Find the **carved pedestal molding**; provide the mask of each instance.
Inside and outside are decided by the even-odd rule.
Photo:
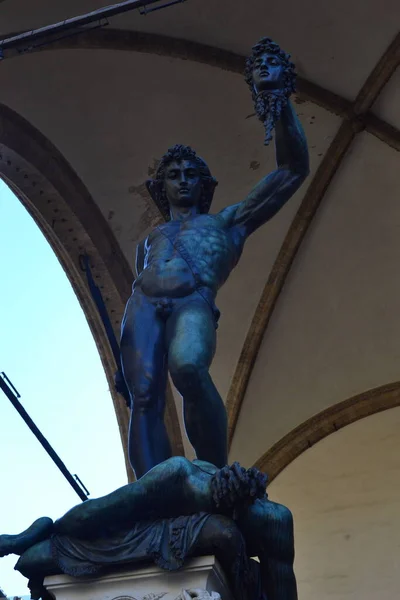
[[[155,566],[126,570],[120,570],[99,578],[75,578],[64,575],[47,577],[44,583],[46,590],[57,600],[162,600],[188,600],[190,596],[203,600],[224,600],[233,600],[232,596],[221,568],[213,556],[206,556],[190,560],[183,569],[173,572],[164,571]],[[195,594],[184,593],[185,590],[196,590]]]

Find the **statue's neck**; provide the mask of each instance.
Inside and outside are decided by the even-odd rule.
[[[175,207],[171,206],[170,211],[171,221],[177,221],[182,222],[199,214],[197,207]]]

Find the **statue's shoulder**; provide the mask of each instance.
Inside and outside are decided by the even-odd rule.
[[[237,203],[237,204],[227,206],[218,213],[217,213],[216,217],[217,217],[224,222],[225,226],[228,226],[233,225],[234,219],[237,211],[241,203]]]
[[[206,461],[196,459],[192,461],[194,465],[198,467],[201,470],[211,475],[214,475],[219,469],[214,465],[213,464]]]

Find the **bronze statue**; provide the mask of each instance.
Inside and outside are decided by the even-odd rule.
[[[217,182],[206,164],[190,147],[179,145],[172,148],[163,156],[154,179],[148,182],[148,189],[167,222],[155,228],[146,239],[138,245],[136,262],[137,278],[127,305],[122,325],[121,358],[123,373],[131,401],[131,418],[129,438],[129,458],[137,477],[172,455],[164,423],[165,391],[168,370],[177,389],[183,398],[185,429],[198,458],[222,467],[227,463],[227,419],[224,404],[209,374],[209,368],[216,349],[216,331],[219,315],[215,302],[217,292],[238,262],[247,238],[276,214],[302,184],[309,171],[308,152],[304,133],[288,97],[294,88],[294,68],[287,55],[267,37],[255,46],[246,66],[246,80],[251,87],[258,114],[266,125],[268,142],[275,125],[277,169],[263,178],[243,201],[227,207],[217,214],[208,214]]]
[[[56,522],[43,517],[20,535],[0,535],[0,556],[12,553],[21,555],[15,568],[32,580],[33,598],[47,598],[39,580],[46,575],[61,572],[76,576],[94,574],[116,565],[152,560],[161,567],[172,570],[180,568],[188,555],[215,553],[228,575],[236,600],[297,600],[297,592],[293,569],[294,549],[292,516],[288,509],[267,499],[266,477],[254,468],[246,470],[237,464],[227,467],[227,428],[225,407],[208,373],[215,349],[219,312],[215,304],[216,294],[238,262],[247,237],[274,216],[302,184],[309,171],[306,139],[289,99],[294,85],[294,70],[288,56],[266,37],[255,46],[246,66],[246,79],[251,87],[257,113],[265,125],[267,143],[275,127],[277,169],[260,181],[244,201],[226,208],[216,215],[208,214],[217,183],[206,164],[189,146],[175,146],[162,158],[154,180],[148,181],[148,189],[164,216],[167,223],[155,228],[137,248],[137,275],[122,323],[121,352],[123,375],[129,392],[132,410],[129,445],[130,460],[139,480],[101,498],[87,501],[71,510]],[[185,427],[199,459],[191,462],[181,457],[172,457],[163,421],[167,370],[184,400]],[[261,560],[257,563],[249,558],[255,556]]]
[[[293,570],[294,551],[292,515],[288,509],[268,500],[265,492],[266,477],[254,468],[246,470],[236,463],[219,471],[214,465],[200,461],[191,462],[182,457],[174,457],[152,469],[139,480],[123,487],[102,498],[90,500],[74,507],[55,523],[45,517],[38,520],[26,531],[18,535],[0,535],[0,556],[12,553],[21,555],[15,568],[32,580],[31,587],[39,590],[37,596],[45,597],[39,585],[43,577],[61,572],[74,576],[97,575],[116,565],[154,560],[161,567],[172,570],[180,567],[188,555],[213,553],[217,556],[225,570],[237,600],[297,600],[296,582]],[[260,564],[250,560],[249,556],[259,556]]]

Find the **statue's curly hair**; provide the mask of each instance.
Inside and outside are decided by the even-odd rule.
[[[165,190],[164,182],[166,167],[174,161],[190,160],[194,162],[198,168],[201,176],[202,184],[202,189],[199,207],[200,213],[208,213],[213,199],[215,188],[218,184],[217,180],[212,176],[209,168],[205,161],[197,155],[195,151],[190,146],[180,145],[176,145],[168,149],[168,150],[161,159],[156,172],[154,179],[149,179],[146,183],[147,188],[151,196],[155,202],[162,215],[166,221],[170,220],[169,202]]]
[[[244,76],[246,82],[251,90],[257,116],[263,123],[265,127],[265,145],[268,145],[272,138],[272,133],[276,123],[279,120],[282,110],[286,105],[290,96],[295,90],[296,77],[295,66],[290,60],[290,55],[284,52],[277,43],[273,42],[270,38],[264,36],[252,49],[252,53],[246,60]],[[254,62],[260,56],[266,53],[271,53],[276,55],[281,61],[284,67],[284,76],[283,87],[278,90],[257,92],[254,86],[253,77]]]

